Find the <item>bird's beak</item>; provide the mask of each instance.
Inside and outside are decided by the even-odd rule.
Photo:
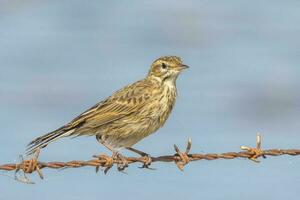
[[[189,68],[189,66],[184,64],[183,63],[180,67],[180,70],[187,69]]]

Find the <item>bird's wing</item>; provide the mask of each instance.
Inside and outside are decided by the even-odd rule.
[[[151,94],[151,89],[152,85],[144,80],[143,81],[139,81],[124,88],[118,91],[104,101],[100,102],[91,108],[87,110],[73,120],[65,126],[66,130],[70,130],[70,129],[82,127],[84,126],[88,128],[93,128],[98,127],[132,114],[137,112],[150,100]],[[76,130],[73,134],[76,135]]]
[[[106,124],[122,118],[131,114],[135,114],[146,104],[151,100],[152,89],[150,89],[154,86],[145,80],[142,80],[128,86],[116,92],[111,96],[105,100],[99,103],[87,110],[67,124],[63,126],[56,130],[37,138],[29,143],[27,150],[27,154],[31,154],[37,150],[38,148],[42,148],[46,146],[50,143],[62,137],[69,136],[79,136],[83,132],[79,130],[88,130],[99,127]]]

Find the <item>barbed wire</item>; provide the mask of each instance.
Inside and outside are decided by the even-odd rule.
[[[33,158],[25,160],[22,159],[20,163],[0,165],[0,170],[15,171],[15,179],[21,182],[32,184],[32,183],[26,175],[36,172],[42,180],[43,178],[42,169],[45,168],[57,169],[68,168],[76,168],[89,166],[96,168],[96,172],[98,172],[100,168],[103,169],[105,174],[116,164],[118,171],[123,172],[131,164],[136,163],[140,163],[142,164],[141,168],[154,169],[149,166],[154,162],[174,162],[180,170],[183,170],[184,166],[193,161],[204,160],[229,159],[242,158],[246,158],[259,163],[258,157],[266,158],[266,156],[275,156],[286,155],[295,156],[300,155],[300,149],[277,149],[261,150],[261,136],[257,134],[256,141],[256,148],[243,146],[239,147],[244,151],[236,152],[218,153],[220,154],[212,153],[206,154],[190,153],[192,142],[189,138],[185,151],[181,151],[175,144],[174,147],[176,153],[173,155],[169,155],[153,157],[145,153],[129,147],[128,149],[140,155],[139,157],[109,156],[104,154],[93,156],[93,159],[86,161],[79,161],[75,160],[67,162],[43,162],[39,161],[40,150],[37,150]],[[17,175],[20,170],[23,174],[22,178],[17,176]]]

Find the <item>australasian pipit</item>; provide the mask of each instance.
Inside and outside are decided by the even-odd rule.
[[[50,143],[61,138],[69,136],[96,136],[96,139],[115,154],[122,148],[129,148],[139,141],[157,130],[164,125],[173,108],[176,98],[177,93],[176,84],[176,80],[181,71],[188,67],[182,63],[181,58],[174,56],[161,57],[154,61],[146,78],[129,85],[117,91],[105,100],[98,103],[77,117],[67,124],[30,142],[26,153],[31,154],[39,148],[44,148]]]

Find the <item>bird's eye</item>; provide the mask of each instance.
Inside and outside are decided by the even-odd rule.
[[[168,66],[164,63],[161,64],[162,69],[166,69],[167,67]]]

